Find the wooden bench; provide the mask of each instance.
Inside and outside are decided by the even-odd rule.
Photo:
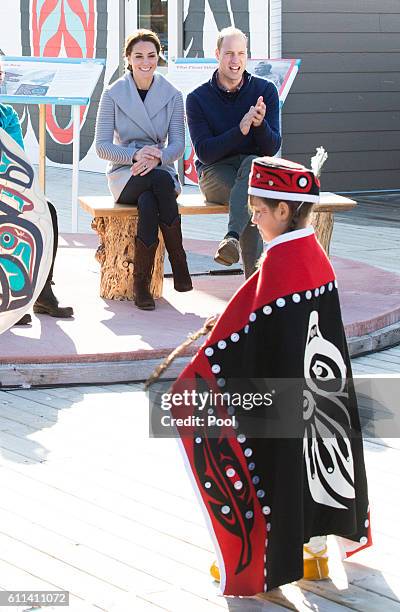
[[[101,266],[100,296],[107,299],[133,300],[133,277],[134,239],[137,229],[137,206],[115,204],[111,196],[80,196],[79,202],[82,209],[93,216],[92,227],[99,235],[100,243],[96,253],[96,258]],[[332,232],[335,212],[350,210],[356,206],[356,202],[348,198],[329,192],[322,192],[320,202],[314,208],[313,224],[318,238],[328,254]],[[228,213],[228,205],[222,205],[203,201],[202,194],[182,194],[178,199],[180,215],[219,214]],[[159,236],[160,242],[156,255],[151,290],[155,298],[161,297],[162,293],[164,270],[164,245],[160,232]]]

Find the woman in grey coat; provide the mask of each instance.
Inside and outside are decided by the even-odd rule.
[[[135,240],[134,281],[135,303],[140,309],[153,310],[155,306],[150,290],[150,284],[155,254],[158,244],[158,228],[160,227],[171,264],[174,280],[174,286],[177,291],[188,291],[193,288],[182,243],[181,225],[176,198],[181,188],[173,162],[182,157],[184,150],[184,110],[182,94],[160,74],[155,72],[161,49],[161,44],[156,34],[149,30],[139,30],[126,39],[125,56],[127,63],[127,73],[104,91],[100,102],[96,126],[96,152],[100,158],[108,160],[107,175],[110,190],[116,202],[138,205],[138,228]]]

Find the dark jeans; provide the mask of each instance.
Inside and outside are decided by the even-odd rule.
[[[257,228],[250,223],[251,216],[247,206],[248,200],[248,182],[252,161],[257,155],[236,155],[224,159],[204,168],[199,180],[199,186],[207,201],[224,204],[229,201],[229,212],[228,231],[239,235],[242,258],[246,277],[247,278],[253,273],[257,261],[261,255],[263,246],[261,237]]]
[[[161,222],[167,225],[171,225],[178,215],[178,208],[176,198],[175,184],[171,175],[167,171],[156,168],[144,176],[132,176],[124,188],[117,202],[123,204],[137,205],[138,209],[138,222],[137,235],[146,246],[150,246],[157,240],[159,223]]]

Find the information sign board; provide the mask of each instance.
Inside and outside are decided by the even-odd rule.
[[[73,129],[72,196],[72,231],[76,233],[78,224],[78,212],[77,204],[79,180],[79,163],[81,108],[89,105],[91,96],[104,67],[105,59],[30,57],[1,56],[1,60],[5,75],[5,79],[0,89],[0,102],[8,103],[33,104],[39,105],[39,182],[45,193],[46,139],[46,105],[67,105],[72,106]]]
[[[4,102],[47,104],[84,105],[88,103],[105,64],[105,60],[100,59],[54,58],[20,57],[2,56],[2,62],[5,72],[5,81],[0,92],[0,100]]]

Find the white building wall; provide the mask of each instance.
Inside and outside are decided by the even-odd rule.
[[[250,26],[250,56],[254,58],[260,58],[269,57],[270,36],[269,25],[270,1],[261,2],[258,0],[249,0]]]
[[[270,11],[269,18],[270,43],[269,50],[269,58],[282,58],[282,0],[269,0]]]

